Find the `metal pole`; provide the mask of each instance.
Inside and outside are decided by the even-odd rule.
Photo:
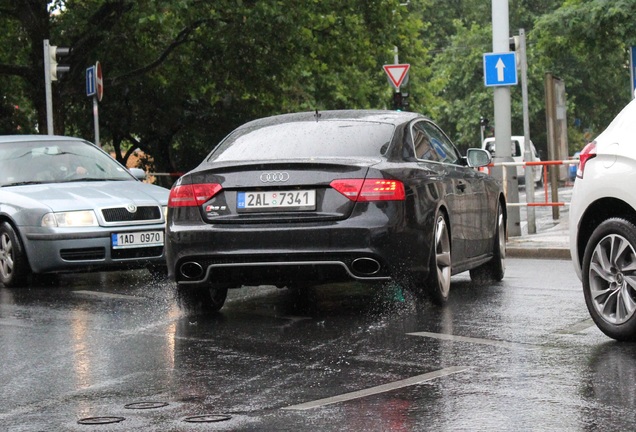
[[[634,57],[634,52],[636,49],[636,47],[632,46],[630,46],[630,51],[629,49],[630,57],[630,96],[632,99],[636,97],[636,84],[634,71],[635,67],[634,61],[636,60]]]
[[[545,76],[545,85],[546,115],[548,146],[548,159],[551,161],[557,159],[556,142],[556,121],[555,85],[555,78],[549,71]],[[550,183],[552,196],[552,200],[556,202],[558,195],[558,172],[555,168],[549,170],[550,178]],[[559,219],[559,208],[553,207],[552,212],[554,221]]]
[[[51,82],[50,48],[49,42],[48,38],[43,41],[44,64],[45,86],[46,107],[47,125],[47,135],[54,135],[53,120],[52,95]]]
[[[398,50],[398,46],[394,46],[394,64],[397,65],[399,64]],[[400,88],[398,87],[395,88],[395,93],[399,93],[400,92]]]
[[[99,123],[98,104],[98,100],[97,95],[93,95],[93,108],[94,126],[95,144],[99,147],[101,148],[99,132]]]
[[[511,103],[510,88],[506,86],[494,87],[494,111],[496,154],[495,160],[501,162],[512,162],[511,144]],[[493,52],[500,53],[509,51],[509,7],[508,0],[492,0],[492,16]],[[521,232],[519,212],[519,207],[513,207],[508,210],[508,233],[512,236],[520,236]],[[508,202],[518,202],[518,184],[516,175],[512,175],[507,183],[505,191]]]
[[[526,40],[525,31],[522,27],[519,31],[519,52],[521,67],[522,101],[523,109],[523,118],[525,151],[524,158],[526,162],[534,160],[534,155],[530,146],[530,128],[529,119],[528,96],[527,73],[527,63]],[[534,179],[535,167],[525,167],[525,177],[526,203],[534,203]],[[536,225],[535,208],[532,206],[528,206],[526,211],[527,213],[527,228],[528,234],[536,234]]]

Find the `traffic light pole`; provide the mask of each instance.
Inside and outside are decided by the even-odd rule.
[[[45,39],[43,42],[44,58],[45,89],[46,99],[47,130],[47,135],[54,135],[53,123],[52,90],[51,70],[50,57],[50,49],[49,40]]]

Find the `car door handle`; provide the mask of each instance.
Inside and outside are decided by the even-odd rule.
[[[456,186],[456,187],[459,191],[464,192],[466,188],[466,183],[462,181],[459,181]]]

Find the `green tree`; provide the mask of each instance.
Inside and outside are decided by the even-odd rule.
[[[601,0],[575,1],[569,0],[553,13],[544,15],[537,23],[536,28],[537,49],[540,53],[539,60],[542,69],[553,73],[565,81],[568,100],[568,115],[571,123],[570,132],[571,151],[579,150],[584,143],[583,132],[588,131],[588,137],[599,133],[631,98],[629,91],[630,72],[628,46],[636,44],[636,24],[633,19],[636,13],[636,1],[632,0],[607,1]]]
[[[22,45],[15,44],[10,53],[1,52],[0,76],[22,79],[20,94],[38,114],[38,125],[45,124],[42,67],[42,39],[49,38],[52,44],[73,46],[71,73],[54,85],[56,132],[92,137],[91,101],[84,95],[84,70],[98,59],[102,63],[105,80],[104,98],[99,107],[101,139],[112,146],[118,158],[123,159],[136,147],[151,155],[156,170],[164,172],[182,171],[191,168],[234,127],[250,119],[283,112],[314,109],[373,108],[387,106],[391,95],[381,65],[392,62],[393,46],[399,46],[401,59],[412,64],[410,91],[416,108],[419,100],[429,100],[427,86],[430,64],[424,45],[422,19],[394,0],[321,1],[281,0],[271,2],[261,1],[221,0],[214,2],[198,0],[85,0],[31,1],[6,0],[0,15],[10,31],[0,37],[7,43],[24,33],[30,36]]]

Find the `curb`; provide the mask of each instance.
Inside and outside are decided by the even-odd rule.
[[[567,248],[551,248],[529,247],[514,247],[507,246],[506,251],[506,257],[521,258],[546,259],[554,259],[571,260],[570,250]]]

